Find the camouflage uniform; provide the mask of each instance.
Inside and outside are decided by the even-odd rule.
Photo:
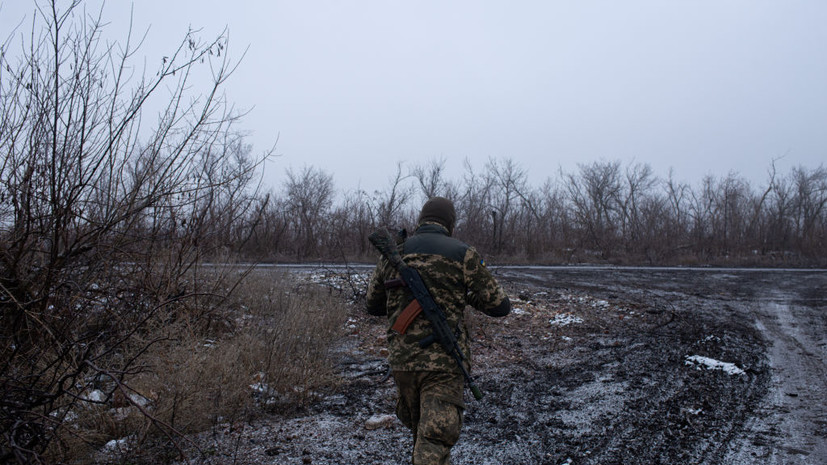
[[[462,423],[464,380],[456,363],[437,342],[421,349],[417,342],[431,333],[430,322],[421,314],[410,325],[403,336],[388,328],[389,360],[398,390],[397,417],[412,430],[414,437],[413,464],[449,464],[450,449],[458,439]],[[458,342],[466,358],[466,369],[470,370],[470,354],[469,337],[463,316],[467,304],[491,316],[506,316],[511,309],[508,297],[487,269],[482,259],[474,248],[450,236],[453,225],[453,206],[446,199],[436,198],[440,202],[451,207],[449,215],[428,216],[428,208],[434,198],[426,204],[420,217],[420,224],[413,236],[399,246],[400,253],[407,264],[418,271],[435,300],[443,310],[451,327],[456,329]],[[391,326],[414,297],[406,287],[386,287],[386,282],[397,277],[396,270],[383,258],[375,269],[367,293],[367,309],[371,315],[387,315]]]

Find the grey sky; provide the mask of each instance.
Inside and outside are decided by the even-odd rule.
[[[785,157],[777,164],[785,174],[794,165],[817,166],[827,160],[827,2],[820,0],[507,1],[272,1],[134,0],[135,28],[151,27],[143,52],[152,60],[168,52],[191,25],[210,37],[229,27],[231,56],[239,57],[249,44],[249,51],[225,91],[241,108],[253,108],[243,124],[257,150],[264,150],[280,136],[276,152],[282,155],[267,167],[274,185],[286,166],[315,165],[333,174],[338,189],[384,187],[398,160],[410,165],[445,156],[452,177],[459,178],[465,157],[480,169],[489,157],[512,158],[529,171],[535,185],[558,170],[574,171],[577,163],[616,159],[650,164],[664,178],[672,166],[678,179],[695,184],[704,174],[736,171],[757,184],[764,181],[772,158]],[[26,0],[3,1],[0,24],[5,32],[32,8]],[[108,1],[104,16],[117,32],[128,20],[130,1]]]

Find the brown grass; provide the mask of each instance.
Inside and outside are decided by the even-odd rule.
[[[79,403],[72,411],[73,419],[65,423],[49,455],[80,463],[89,460],[118,463],[129,457],[130,463],[161,463],[177,457],[179,449],[185,442],[181,435],[210,429],[219,425],[248,421],[266,412],[276,412],[310,400],[315,392],[337,382],[329,352],[342,334],[347,315],[342,299],[327,290],[294,277],[269,270],[254,270],[234,288],[229,299],[203,299],[176,307],[149,327],[133,345],[145,349],[133,366],[134,373],[119,384],[108,380],[99,388],[108,397],[100,404]],[[96,451],[109,441],[131,437],[141,452],[113,452],[102,458]],[[212,288],[231,286],[228,273],[216,273],[209,284]]]

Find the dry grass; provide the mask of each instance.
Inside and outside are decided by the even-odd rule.
[[[208,430],[219,425],[245,422],[265,412],[279,411],[310,400],[315,392],[336,382],[329,351],[342,335],[347,315],[342,298],[328,290],[271,270],[255,270],[234,288],[230,299],[204,299],[171,309],[136,340],[134,346],[143,348],[131,375],[120,384],[106,379],[96,389],[106,397],[99,403],[79,402],[61,429],[60,440],[54,443],[50,455],[65,461],[127,463],[161,463],[178,457],[178,445],[183,445],[182,434]],[[111,441],[128,438],[134,447],[113,450],[101,456],[98,451]],[[209,285],[215,288],[227,285],[229,273],[217,273]]]

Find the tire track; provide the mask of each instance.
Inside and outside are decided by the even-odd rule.
[[[767,464],[818,464],[827,463],[827,365],[824,355],[824,338],[827,333],[825,326],[824,307],[810,307],[792,304],[793,297],[777,291],[764,299],[755,313],[755,325],[770,343],[767,353],[772,376],[769,392],[760,408],[760,412],[747,424],[744,432],[734,442],[727,459],[728,463],[739,465],[753,463],[758,459]]]

